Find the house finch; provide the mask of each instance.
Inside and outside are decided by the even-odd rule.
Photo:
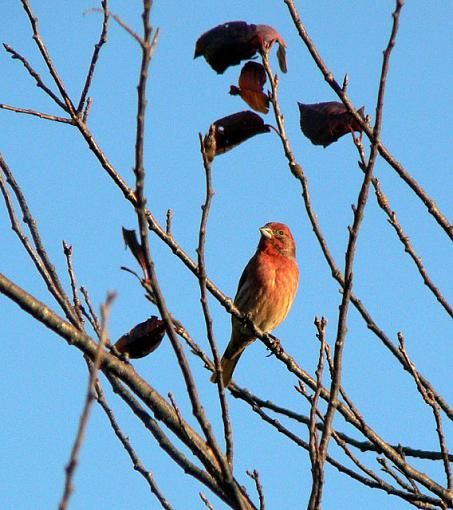
[[[270,332],[280,324],[286,317],[293,303],[297,290],[299,278],[299,271],[295,256],[296,252],[295,241],[288,227],[282,223],[272,222],[260,228],[261,236],[256,252],[245,268],[240,279],[234,303],[243,314],[248,316],[259,329],[264,332]],[[221,360],[223,385],[227,387],[231,380],[234,369],[244,349],[255,340],[256,336],[236,317],[232,317],[232,331],[230,341]],[[216,372],[211,378],[212,383],[218,381]]]

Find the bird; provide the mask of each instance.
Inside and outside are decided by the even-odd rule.
[[[200,36],[196,42],[194,58],[196,58],[203,55],[208,63],[218,74],[222,74],[230,66],[238,65],[241,61],[250,59],[259,51],[269,50],[276,41],[279,46],[277,53],[278,61],[282,72],[287,73],[286,54],[286,43],[280,34],[272,27],[268,25],[258,24],[249,24],[243,21],[231,21],[212,28]]]
[[[246,266],[239,281],[234,303],[241,313],[253,321],[254,325],[265,333],[269,333],[279,325],[286,317],[295,299],[299,281],[299,270],[296,258],[296,248],[295,241],[289,228],[285,224],[277,222],[269,222],[259,229],[261,235],[257,249],[255,253]],[[240,320],[233,315],[231,337],[221,360],[222,378],[224,387],[228,386],[237,363],[245,348],[256,339],[256,335]],[[211,378],[211,382],[217,382],[218,373],[214,373]]]

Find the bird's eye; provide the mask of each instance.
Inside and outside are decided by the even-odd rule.
[[[277,232],[276,232],[278,236],[284,236],[284,231],[282,230],[277,230]]]

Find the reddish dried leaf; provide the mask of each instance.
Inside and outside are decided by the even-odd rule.
[[[202,34],[196,43],[194,58],[196,58],[203,55],[208,63],[217,73],[222,74],[229,66],[238,65],[241,61],[251,59],[256,53],[272,46],[275,41],[280,45],[278,56],[280,66],[282,71],[286,73],[286,66],[285,51],[286,43],[277,31],[273,28],[267,25],[261,25],[249,24],[243,21],[232,21],[217,26]]]
[[[300,112],[300,127],[305,136],[310,139],[314,145],[322,145],[325,147],[336,141],[342,136],[353,131],[363,132],[361,127],[344,105],[339,102],[323,102],[325,103],[307,104],[298,103]],[[364,119],[364,109],[363,107],[358,110],[359,115]]]
[[[122,227],[123,238],[125,243],[128,248],[129,248],[141,267],[144,274],[145,280],[149,280],[149,276],[147,273],[145,258],[141,244],[138,241],[137,236],[135,230],[129,230]]]
[[[254,136],[261,133],[265,133],[270,131],[270,126],[264,123],[263,119],[258,115],[250,111],[242,111],[222,118],[214,122],[211,126],[209,132],[204,139],[204,146],[209,160],[211,160],[216,156],[224,153],[232,149],[241,143]]]
[[[272,27],[268,25],[256,25],[256,36],[258,40],[258,49],[262,50],[270,49],[275,42],[277,42],[279,46],[277,52],[277,56],[280,68],[283,73],[287,73],[286,52],[286,43],[280,34]]]
[[[283,73],[287,73],[286,51],[286,44],[281,42],[279,42],[279,47],[277,51],[277,56],[280,68]]]
[[[127,354],[129,358],[135,359],[144,357],[156,350],[162,341],[165,333],[165,323],[163,320],[159,320],[156,316],[152,316],[151,318],[137,325],[119,339],[114,346],[119,353],[123,354]]]
[[[240,95],[245,102],[254,110],[264,113],[268,113],[269,109],[269,98],[263,91],[263,87],[266,81],[266,73],[264,68],[261,64],[254,62],[247,62],[243,67],[239,79],[239,87],[233,86],[230,87],[230,95]]]

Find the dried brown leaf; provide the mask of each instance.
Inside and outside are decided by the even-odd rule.
[[[232,149],[241,143],[254,136],[261,133],[265,133],[270,131],[270,126],[264,123],[263,119],[255,113],[250,111],[242,111],[222,118],[214,122],[210,127],[209,133],[204,137],[204,145],[207,156],[211,160],[216,156],[224,153]]]
[[[147,273],[147,268],[145,260],[145,256],[141,245],[138,241],[137,236],[135,230],[129,230],[123,227],[122,229],[123,237],[126,245],[130,250],[138,262],[143,271],[145,280],[149,281],[149,276]]]
[[[263,87],[266,81],[266,73],[263,65],[255,62],[247,62],[243,67],[239,79],[239,87],[233,86],[230,87],[230,95],[238,95],[253,109],[262,113],[268,113],[269,109],[269,96],[263,92]]]
[[[155,316],[151,316],[151,318],[143,322],[138,324],[116,342],[114,346],[119,353],[128,355],[129,358],[135,359],[144,357],[156,350],[162,341],[165,334],[165,322],[159,319]]]
[[[217,73],[222,74],[229,66],[238,65],[241,61],[250,59],[255,55],[257,51],[263,51],[271,48],[274,42],[278,42],[280,47],[278,57],[280,66],[282,71],[286,73],[286,62],[284,48],[286,44],[284,40],[281,36],[274,28],[267,25],[261,25],[249,24],[243,21],[231,21],[215,27],[202,34],[196,43],[194,58],[204,56],[206,60],[209,64]]]
[[[344,105],[339,102],[322,102],[324,103],[308,104],[298,103],[300,112],[300,127],[305,136],[310,139],[314,145],[322,145],[325,147],[338,140],[341,136],[354,131],[362,132],[361,127]],[[364,109],[363,107],[357,111],[364,119]]]

